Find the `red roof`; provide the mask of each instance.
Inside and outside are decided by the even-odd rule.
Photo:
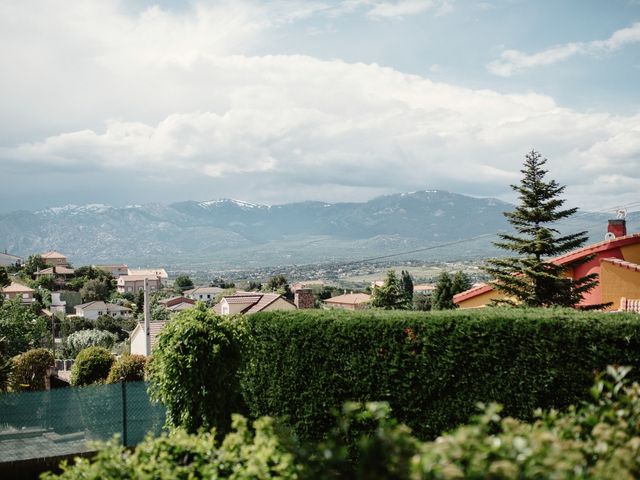
[[[581,259],[587,256],[633,244],[640,243],[640,233],[634,234],[616,238],[612,240],[607,240],[578,249],[550,260],[549,261],[559,265],[568,265]],[[483,284],[456,295],[453,298],[454,303],[459,303],[482,294],[487,293],[494,289],[488,284]],[[605,261],[629,268],[629,266],[623,264],[636,265],[626,261],[615,259],[603,259]]]

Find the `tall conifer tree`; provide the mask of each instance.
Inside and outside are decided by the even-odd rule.
[[[493,287],[515,301],[504,301],[532,307],[576,306],[585,294],[597,285],[597,274],[592,274],[576,279],[567,278],[564,274],[567,267],[548,262],[550,258],[566,253],[583,245],[587,240],[587,231],[562,236],[559,231],[549,225],[575,214],[577,208],[561,209],[566,200],[559,198],[566,186],[559,186],[555,180],[545,181],[547,170],[543,168],[547,160],[542,158],[540,154],[533,150],[526,155],[520,185],[510,185],[518,193],[520,202],[515,211],[503,213],[515,229],[515,234],[499,234],[501,241],[493,243],[498,247],[513,252],[518,256],[490,259],[485,270],[494,277]],[[587,262],[592,257],[584,257],[571,267]]]

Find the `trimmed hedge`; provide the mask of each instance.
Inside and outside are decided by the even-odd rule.
[[[563,408],[585,399],[596,372],[605,369],[608,364],[634,366],[633,375],[637,379],[640,368],[640,315],[592,313],[564,310],[485,309],[479,310],[426,313],[364,311],[360,312],[324,311],[272,312],[255,314],[241,320],[243,366],[239,372],[241,393],[252,418],[266,415],[283,418],[302,438],[321,439],[332,426],[332,413],[346,401],[388,401],[398,421],[408,424],[419,438],[430,438],[467,421],[474,413],[478,402],[498,402],[504,405],[506,415],[528,420],[536,408]]]

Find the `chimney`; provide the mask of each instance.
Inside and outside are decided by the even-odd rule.
[[[311,289],[297,289],[294,294],[294,303],[298,309],[310,309],[314,308],[315,304],[315,299]]]
[[[608,233],[612,234],[614,238],[622,237],[627,235],[626,224],[626,220],[623,218],[619,218],[617,219],[610,219],[608,222]],[[607,237],[611,237],[609,234]]]

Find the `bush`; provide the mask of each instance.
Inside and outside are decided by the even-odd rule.
[[[116,335],[110,332],[101,330],[81,330],[70,334],[65,343],[64,353],[67,358],[76,358],[80,351],[92,346],[98,346],[107,349],[111,349],[114,345],[117,339]]]
[[[219,445],[214,434],[203,432],[192,436],[181,430],[156,439],[148,438],[131,453],[114,443],[91,459],[76,459],[76,466],[64,466],[61,476],[46,474],[44,479],[127,478],[177,478],[284,479],[423,479],[542,479],[546,478],[617,479],[637,479],[640,469],[640,385],[624,383],[625,369],[608,369],[610,379],[598,378],[592,392],[593,402],[570,408],[565,414],[555,411],[541,412],[532,424],[500,416],[500,406],[492,404],[471,422],[431,442],[422,442],[413,436],[408,428],[389,417],[389,405],[377,403],[347,403],[325,440],[316,444],[302,444],[268,417],[255,421],[251,431],[245,418],[234,416],[233,430]]]
[[[129,332],[135,328],[137,321],[133,318],[119,318],[117,319],[110,315],[101,315],[95,320],[95,329],[111,332],[117,336],[118,341],[123,341],[129,338]]]
[[[321,439],[331,428],[331,410],[340,408],[345,401],[388,401],[399,421],[407,424],[420,438],[428,439],[465,422],[474,414],[477,402],[496,402],[503,403],[506,415],[529,420],[535,408],[564,408],[584,399],[595,372],[611,364],[640,366],[640,320],[639,316],[555,310],[491,309],[479,311],[448,311],[431,313],[310,311],[257,313],[243,318],[244,337],[242,350],[243,364],[239,372],[242,396],[252,419],[265,415],[283,418],[302,438]]]
[[[232,324],[217,316],[200,301],[194,308],[183,311],[168,323],[159,335],[158,342],[153,351],[153,360],[149,366],[150,390],[151,397],[163,403],[167,410],[167,424],[174,426],[180,426],[192,432],[200,428],[208,429],[215,427],[221,432],[228,431],[231,413],[241,411],[241,400],[238,393],[238,385],[236,374],[240,358],[238,346],[234,339]]]
[[[48,350],[41,348],[30,350],[13,358],[13,367],[10,376],[10,385],[13,390],[45,390],[47,370],[54,366],[55,360],[52,353]]]
[[[60,336],[65,338],[74,333],[78,331],[85,330],[89,330],[94,329],[94,323],[90,320],[83,317],[66,317],[61,320],[59,328]]]
[[[71,371],[71,377],[70,381],[73,386],[81,386],[103,381],[107,378],[113,363],[114,359],[109,350],[102,347],[92,346],[81,351],[76,358]]]
[[[106,383],[116,383],[122,381],[128,382],[143,381],[145,377],[145,369],[147,361],[146,357],[142,355],[124,355],[113,364],[109,372]]]

